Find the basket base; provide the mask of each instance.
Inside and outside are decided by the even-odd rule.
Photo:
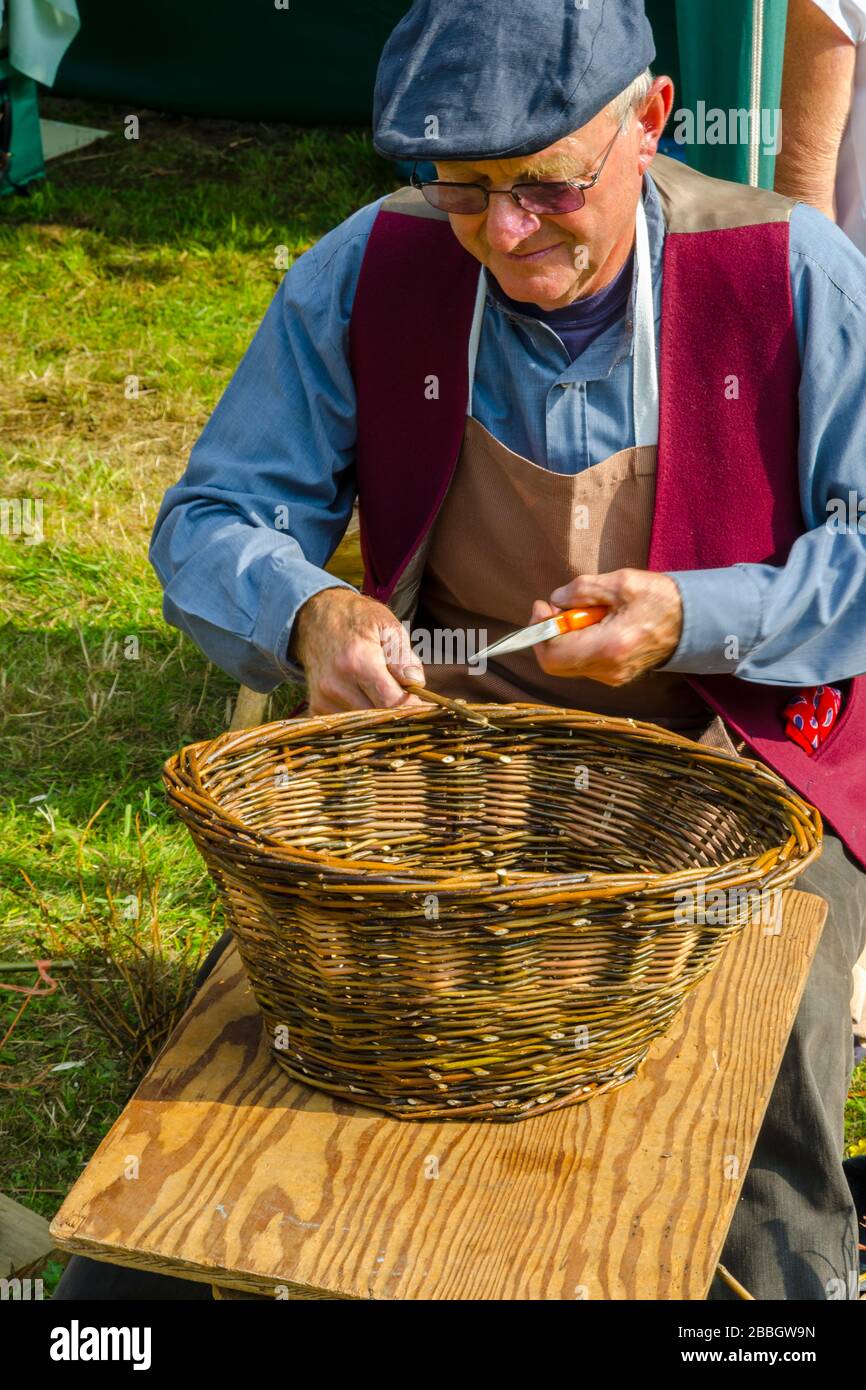
[[[277,1065],[294,1080],[311,1088],[345,1100],[353,1106],[361,1106],[406,1122],[433,1121],[459,1121],[463,1122],[512,1123],[560,1109],[584,1103],[596,1097],[621,1087],[637,1077],[649,1051],[649,1044],[628,1069],[598,1082],[583,1080],[580,1086],[558,1095],[545,1094],[538,1097],[496,1106],[491,1102],[434,1106],[422,1103],[397,1103],[369,1093],[354,1085],[333,1085],[296,1067],[279,1051],[268,1044],[270,1052]],[[269,1043],[266,1026],[263,1031]]]

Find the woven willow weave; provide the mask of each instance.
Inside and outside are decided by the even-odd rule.
[[[766,767],[643,724],[541,705],[466,705],[464,718],[440,707],[364,711],[274,723],[188,747],[165,764],[166,788],[220,889],[277,1063],[298,1080],[403,1118],[517,1119],[580,1101],[626,1082],[735,932],[771,906],[821,848],[821,817]]]

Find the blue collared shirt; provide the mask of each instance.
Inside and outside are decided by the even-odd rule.
[[[299,606],[321,589],[344,584],[323,570],[349,523],[354,499],[355,392],[348,360],[348,333],[354,290],[378,201],[352,215],[298,259],[284,277],[259,328],[195,447],[182,479],[166,493],[154,529],[150,556],[164,589],[164,614],[228,674],[261,693],[298,674],[286,651]],[[755,564],[673,573],[684,601],[682,640],[664,670],[687,674],[732,673],[745,680],[790,686],[839,681],[866,669],[866,259],[831,221],[808,205],[798,204],[790,218],[790,272],[801,373],[799,455],[800,501],[808,530],[795,543],[784,566]],[[635,282],[623,318],[595,338],[574,361],[550,326],[508,310],[488,292],[476,368],[472,414],[508,448],[555,472],[576,473],[635,443],[631,391]],[[656,187],[648,174],[644,182],[658,342],[665,224]]]

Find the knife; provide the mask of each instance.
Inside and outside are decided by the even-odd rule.
[[[553,617],[516,630],[478,652],[472,659],[469,665],[492,655],[500,655],[533,646],[538,643],[600,622],[610,610],[604,606],[589,607],[566,610]]]

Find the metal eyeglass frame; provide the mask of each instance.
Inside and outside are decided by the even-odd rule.
[[[522,183],[514,185],[511,189],[488,189],[484,185],[470,182],[438,180],[420,180],[416,174],[417,162],[410,177],[410,185],[423,193],[425,187],[476,188],[483,192],[486,200],[483,207],[474,212],[458,212],[448,215],[479,215],[489,209],[489,198],[492,193],[511,197],[516,205],[536,216],[553,215],[561,215],[539,213],[530,208],[525,208],[518,190],[542,187],[569,187],[584,193],[596,186],[609,155],[618,136],[623,132],[624,126],[620,124],[604,151],[597,169],[588,182],[583,183],[576,180],[540,180],[535,183]],[[579,211],[585,204],[585,197],[578,207],[567,211]]]

